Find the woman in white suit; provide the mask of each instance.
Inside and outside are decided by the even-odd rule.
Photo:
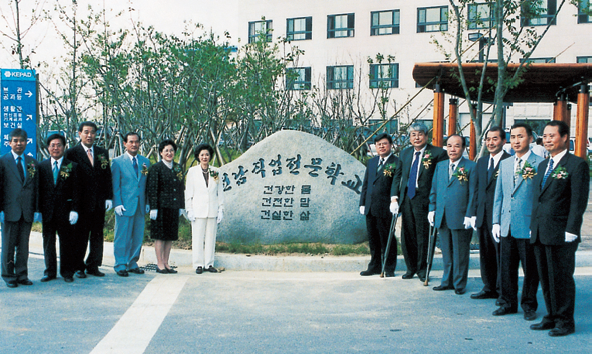
[[[185,201],[187,216],[192,226],[192,252],[193,264],[198,275],[205,271],[216,273],[217,269],[213,267],[217,226],[223,218],[223,191],[218,169],[209,165],[213,152],[213,148],[207,144],[201,144],[196,148],[195,157],[200,164],[189,169],[186,180]]]

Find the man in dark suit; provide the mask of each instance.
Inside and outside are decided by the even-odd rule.
[[[392,216],[389,210],[390,198],[390,191],[395,170],[399,162],[398,158],[392,154],[392,137],[385,132],[376,136],[374,140],[378,155],[368,161],[362,188],[360,203],[360,213],[366,216],[366,220],[371,258],[367,270],[361,272],[362,277],[381,273],[383,259],[387,244]],[[393,277],[396,266],[397,256],[397,239],[393,236],[388,256],[385,265],[385,277]]]
[[[476,163],[462,157],[465,146],[465,139],[455,133],[447,139],[447,153],[450,161],[443,161],[437,164],[429,199],[430,203],[428,217],[429,222],[432,226],[437,227],[440,237],[444,269],[441,284],[432,289],[436,291],[454,289],[457,296],[465,293],[467,283],[472,229],[475,225]]]
[[[479,299],[498,298],[500,294],[501,279],[499,269],[499,244],[494,241],[491,234],[492,228],[493,202],[500,161],[512,156],[502,150],[506,140],[505,131],[500,127],[496,127],[491,128],[486,134],[485,144],[489,153],[478,159],[477,164],[477,204],[476,225],[478,229],[481,279],[484,285],[481,291],[470,295],[472,299]]]
[[[0,158],[0,175],[2,179],[0,194],[2,197],[0,221],[2,221],[2,252],[1,257],[2,277],[9,288],[15,288],[19,285],[33,285],[28,276],[28,269],[29,237],[33,221],[38,217],[35,212],[37,208],[38,178],[38,165],[36,160],[24,154],[27,143],[27,134],[24,130],[17,128],[9,134],[11,151]]]
[[[57,271],[56,242],[56,231],[60,240],[60,273],[66,282],[72,282],[75,270],[74,253],[75,238],[73,225],[77,222],[80,203],[80,188],[76,176],[77,164],[64,158],[66,140],[62,135],[54,134],[48,137],[47,142],[50,158],[43,161],[39,164],[39,209],[42,215],[44,259],[46,268],[40,282],[45,282],[56,279]]]
[[[112,178],[108,151],[95,145],[97,126],[92,122],[82,122],[79,127],[78,132],[81,144],[67,150],[66,158],[78,164],[78,178],[84,192],[84,198],[80,204],[79,219],[75,228],[76,239],[75,254],[76,277],[81,278],[87,278],[84,272],[86,268],[86,273],[96,276],[105,276],[99,269],[102,263],[103,249],[103,231],[105,215],[105,211],[111,209],[113,195]],[[88,244],[89,252],[85,265],[84,258]]]
[[[549,336],[564,336],[575,332],[574,310],[575,306],[575,282],[573,276],[575,269],[575,254],[581,239],[581,229],[584,214],[588,201],[590,180],[588,163],[583,159],[568,153],[569,139],[569,127],[562,121],[550,121],[545,126],[543,137],[545,147],[550,154],[550,158],[542,162],[538,167],[539,173],[534,177],[533,206],[530,226],[531,234],[531,242],[534,246],[534,251],[541,285],[548,314],[537,324],[531,325],[530,329],[537,330],[551,329]]]
[[[391,188],[391,202],[390,209],[393,215],[402,214],[401,242],[402,250],[406,264],[407,271],[401,278],[410,280],[416,273],[422,283],[425,279],[427,266],[427,256],[429,233],[429,224],[427,218],[429,203],[429,196],[436,164],[448,158],[445,150],[427,143],[428,139],[428,128],[422,123],[418,122],[411,125],[409,129],[409,138],[412,146],[402,151],[400,155],[400,161],[395,172]]]

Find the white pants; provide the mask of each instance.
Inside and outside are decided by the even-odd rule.
[[[194,268],[200,267],[200,266],[206,269],[214,264],[214,260],[215,244],[217,228],[216,218],[198,218],[191,223],[192,229],[192,259]]]

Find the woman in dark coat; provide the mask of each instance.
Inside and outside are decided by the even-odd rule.
[[[151,238],[155,240],[155,249],[157,260],[157,272],[162,274],[169,273],[177,273],[177,271],[171,269],[168,263],[173,240],[178,240],[178,234],[179,218],[183,211],[184,207],[184,176],[182,170],[178,164],[174,163],[174,158],[177,147],[175,143],[168,139],[163,141],[159,145],[159,150],[162,160],[149,168],[148,172],[146,189],[150,207],[150,228]]]

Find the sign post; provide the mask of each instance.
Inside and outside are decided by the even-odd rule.
[[[2,137],[2,145],[0,151],[2,155],[10,151],[9,140],[9,135],[12,130],[20,128],[26,131],[28,136],[27,145],[24,153],[35,158],[36,158],[37,146],[37,93],[36,76],[34,70],[11,69],[0,69],[0,81],[1,93],[0,106],[1,118],[0,133]]]

